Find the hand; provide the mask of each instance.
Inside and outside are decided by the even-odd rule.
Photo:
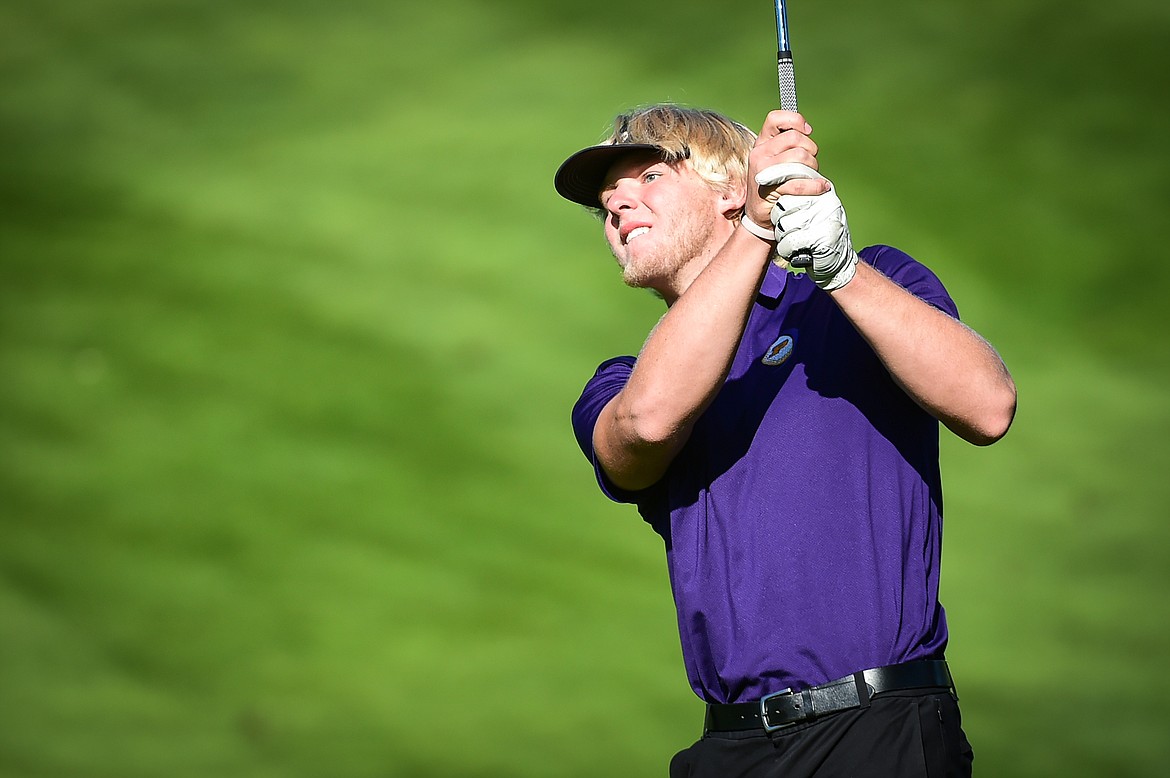
[[[745,212],[749,219],[757,224],[767,225],[770,211],[781,195],[817,195],[827,190],[827,182],[822,179],[791,179],[781,186],[751,185],[752,180],[758,180],[757,174],[764,169],[782,163],[798,163],[816,171],[818,147],[811,137],[812,128],[799,113],[777,110],[769,113],[749,157],[747,197]]]
[[[820,288],[830,291],[840,288],[854,278],[858,257],[853,248],[844,208],[831,183],[815,170],[799,163],[786,163],[771,166],[756,174],[756,182],[762,187],[782,187],[789,181],[803,179],[823,181],[827,189],[821,195],[780,195],[769,216],[778,236],[777,255],[786,260],[799,252],[808,252],[813,259],[807,273]]]

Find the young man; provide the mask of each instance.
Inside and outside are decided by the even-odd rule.
[[[658,292],[668,309],[635,358],[619,357],[601,364],[572,411],[575,433],[605,495],[631,504],[664,539],[687,673],[694,691],[709,704],[703,738],[672,761],[671,776],[862,776],[969,775],[971,759],[944,656],[948,630],[938,595],[942,511],[937,422],[971,443],[987,445],[1005,435],[1015,411],[1015,386],[997,353],[962,322],[946,290],[927,268],[893,247],[877,246],[853,252],[842,206],[831,184],[817,172],[817,147],[802,115],[778,110],[768,115],[759,135],[715,112],[661,105],[619,116],[609,140],[568,157],[554,179],[559,194],[600,214],[606,239],[629,285]],[[808,273],[788,273],[782,261],[799,253],[812,254]]]

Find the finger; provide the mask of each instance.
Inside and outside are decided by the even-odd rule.
[[[774,205],[769,215],[770,220],[779,234],[802,229],[808,226],[814,216],[811,212],[810,203],[816,198],[808,197],[786,196]]]
[[[810,137],[797,131],[788,131],[778,135],[758,140],[753,150],[753,154],[759,158],[766,159],[766,164],[772,164],[777,161],[782,161],[777,158],[787,155],[794,155],[792,161],[800,161],[794,157],[815,159],[819,152],[819,147]]]
[[[754,155],[749,162],[758,171],[783,163],[798,163],[815,170],[819,170],[819,163],[816,156],[816,148],[798,146],[775,149],[764,147],[757,149]]]
[[[795,130],[805,135],[811,135],[812,127],[800,113],[794,111],[780,110],[773,110],[767,116],[760,134],[761,139],[768,139],[789,130]]]
[[[823,194],[829,191],[830,185],[827,179],[793,179],[780,186],[776,190],[780,196],[815,196]]]
[[[757,173],[755,177],[756,183],[761,186],[780,186],[795,179],[806,180],[824,180],[824,178],[818,171],[807,165],[796,162],[784,162],[767,167]]]
[[[793,223],[792,218],[802,212],[810,210],[819,196],[824,193],[817,191],[810,192],[802,191],[784,192],[785,187],[802,187],[816,186],[816,183],[808,180],[800,180],[787,183],[784,187],[767,190],[763,187],[760,188],[760,196],[763,201],[771,206],[770,217],[774,224],[781,216],[786,216],[786,223]]]
[[[776,251],[782,257],[791,257],[795,254],[806,251],[815,254],[819,247],[817,243],[817,235],[809,229],[799,228],[785,233],[778,241]]]
[[[759,199],[769,205],[775,205],[783,202],[784,198],[814,198],[824,195],[831,189],[831,185],[825,179],[793,179],[778,187],[766,186],[758,186],[756,192]]]

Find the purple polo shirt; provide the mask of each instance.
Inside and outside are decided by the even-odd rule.
[[[687,673],[695,693],[709,703],[752,701],[783,688],[816,685],[869,667],[942,656],[948,638],[944,611],[938,600],[943,498],[938,459],[938,424],[896,386],[876,356],[832,301],[806,277],[769,268],[724,387],[697,423],[688,442],[657,485],[631,493],[612,485],[597,464],[591,434],[603,406],[624,387],[636,359],[621,356],[601,364],[572,411],[577,442],[592,462],[602,491],[613,500],[633,503],[664,541]],[[957,309],[936,275],[898,249],[876,245],[860,252],[861,257],[908,290],[957,319]]]

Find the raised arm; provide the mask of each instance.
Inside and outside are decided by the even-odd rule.
[[[852,281],[829,293],[869,344],[904,391],[955,434],[976,445],[988,445],[1004,437],[1012,422],[1016,407],[1016,388],[1007,368],[995,350],[974,330],[903,289],[870,265],[860,261]]]
[[[906,393],[920,406],[963,439],[977,445],[990,445],[1004,436],[1011,425],[1016,407],[1016,389],[1008,370],[994,349],[975,331],[906,290],[858,258],[852,246],[844,209],[834,190],[812,197],[781,196],[770,217],[780,237],[777,249],[782,257],[801,251],[811,252],[810,278],[833,298]],[[781,164],[757,174],[762,183],[778,180],[791,171],[791,165]]]
[[[605,472],[617,486],[630,490],[642,489],[658,481],[687,440],[694,423],[719,390],[729,370],[772,247],[741,229],[736,229],[718,255],[668,310],[646,340],[626,386],[602,410],[594,430],[593,447]]]
[[[756,222],[766,224],[771,204],[762,198],[774,189],[741,185],[727,202],[716,199],[706,222],[715,232],[705,253],[672,255],[673,271],[663,276],[655,286],[670,306],[644,344],[627,384],[604,408],[594,428],[593,447],[603,469],[616,486],[633,491],[650,486],[662,476],[689,437],[694,423],[722,387],[737,349],[774,245],[743,228],[736,217],[743,206]],[[607,231],[621,262],[621,241],[631,224],[650,226],[643,239],[674,241],[669,214],[687,206],[675,199],[662,199],[651,189],[670,179],[645,180],[640,169],[632,177],[613,179],[602,196],[607,212]],[[776,162],[795,161],[815,167],[816,146],[807,135],[811,130],[799,114],[774,111],[767,119],[749,159],[750,175]],[[786,183],[784,192],[816,195],[828,185],[821,181],[807,180]],[[695,176],[684,165],[664,175]]]

